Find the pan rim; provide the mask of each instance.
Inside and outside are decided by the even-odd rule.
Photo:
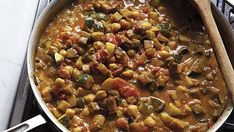
[[[34,95],[40,107],[52,123],[63,132],[68,132],[69,130],[60,123],[54,116],[50,110],[49,112],[49,110],[41,95],[39,90],[35,83],[35,79],[33,74],[34,70],[33,60],[35,51],[36,48],[35,48],[39,40],[40,32],[41,28],[51,17],[52,16],[48,14],[50,14],[55,12],[57,12],[52,10],[57,7],[60,8],[64,6],[59,7],[60,2],[62,4],[66,3],[66,0],[53,0],[45,9],[41,14],[35,24],[33,28],[32,33],[29,40],[29,43],[27,51],[27,68],[29,79],[30,84]]]
[[[37,87],[35,83],[34,75],[33,74],[34,70],[33,61],[35,50],[35,48],[39,40],[40,32],[40,30],[44,30],[44,28],[42,29],[41,27],[47,25],[49,18],[53,17],[49,14],[56,14],[59,12],[54,10],[54,8],[63,9],[64,5],[61,5],[61,3],[68,3],[72,1],[64,0],[53,0],[45,9],[40,16],[35,24],[35,25],[33,28],[32,34],[31,34],[27,51],[27,67],[30,84],[34,95],[36,98],[36,99],[43,111],[45,113],[55,126],[56,126],[62,131],[70,131],[60,123],[49,110],[41,96],[40,92]],[[224,110],[220,117],[219,118],[212,126],[208,131],[209,132],[217,131],[223,123],[224,123],[231,113],[233,109],[233,106],[231,102],[230,102]],[[213,11],[217,12],[215,13],[221,13],[215,8],[217,7],[213,7]],[[224,21],[227,21],[225,18]]]

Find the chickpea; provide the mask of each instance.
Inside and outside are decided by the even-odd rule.
[[[65,80],[61,78],[57,78],[55,81],[55,86],[59,87],[63,87],[65,84]]]
[[[136,53],[136,51],[134,50],[128,50],[128,52],[127,53],[130,58],[134,57]]]

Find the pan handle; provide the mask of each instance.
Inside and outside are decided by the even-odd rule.
[[[46,121],[44,117],[41,116],[43,115],[38,115],[30,119],[15,126],[4,131],[2,132],[26,132],[36,127],[46,123]]]

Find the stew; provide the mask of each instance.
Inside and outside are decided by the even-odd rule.
[[[106,132],[140,132],[161,131],[165,132],[176,131],[207,131],[217,120],[229,102],[229,98],[227,90],[219,69],[205,29],[201,22],[200,18],[190,6],[183,1],[179,2],[170,2],[164,0],[80,0],[65,8],[53,18],[44,31],[37,46],[34,59],[35,75],[38,88],[48,108],[58,120],[71,131],[76,132],[101,131]]]

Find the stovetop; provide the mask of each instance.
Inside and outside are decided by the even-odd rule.
[[[25,61],[25,63],[22,72],[18,90],[17,94],[15,98],[15,104],[13,109],[12,112],[11,118],[9,123],[9,127],[15,126],[15,125],[27,120],[39,114],[41,114],[40,109],[37,103],[29,84],[27,73],[26,60]],[[233,30],[234,28],[234,6],[229,2],[227,2],[232,0],[211,0],[225,15],[225,16],[233,26]],[[234,130],[234,111],[233,111],[227,120],[218,131],[219,132],[233,132]],[[51,124],[47,123],[47,124],[42,125],[30,131],[35,132],[39,132],[43,131],[48,132],[46,131],[54,132],[53,127]],[[39,16],[43,9],[47,6],[50,1],[51,0],[40,0],[39,5],[38,4],[37,16]]]

